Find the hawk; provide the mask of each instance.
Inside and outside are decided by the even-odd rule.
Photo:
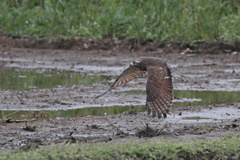
[[[143,57],[138,61],[133,61],[128,68],[124,70],[121,74],[110,87],[107,91],[100,95],[95,98],[98,98],[104,95],[109,91],[115,88],[123,85],[132,80],[136,78],[141,77],[146,73],[147,73],[147,78],[146,91],[147,95],[146,102],[146,106],[148,110],[148,115],[152,115],[152,117],[156,117],[161,118],[162,116],[166,118],[169,111],[169,107],[172,105],[173,95],[172,79],[171,72],[168,66],[161,58],[153,57]]]

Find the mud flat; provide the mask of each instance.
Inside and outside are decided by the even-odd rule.
[[[28,49],[21,49],[11,48],[8,53],[0,53],[0,74],[1,78],[0,105],[1,114],[0,131],[0,144],[1,152],[33,148],[53,142],[58,143],[65,141],[87,143],[105,142],[118,143],[131,140],[142,141],[148,140],[160,141],[164,140],[179,141],[186,141],[196,139],[214,139],[226,136],[239,135],[240,131],[240,57],[240,53],[216,54],[200,54],[170,53],[166,54],[161,50],[150,52],[141,51],[135,52],[104,50],[88,50],[84,51],[72,50]],[[170,115],[165,119],[160,119],[148,117],[144,109],[145,99],[145,78],[139,79],[128,84],[124,87],[115,90],[98,99],[93,98],[108,89],[109,85],[133,59],[135,60],[142,56],[156,56],[165,59],[172,69],[174,86],[176,99]],[[204,92],[205,97],[193,96],[197,92]],[[222,92],[217,98],[212,92]],[[183,96],[177,92],[185,91]],[[195,103],[201,101],[205,103]]]

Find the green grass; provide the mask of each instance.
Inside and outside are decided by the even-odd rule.
[[[43,160],[55,160],[59,159],[63,160],[65,159],[69,160],[86,159],[94,159],[98,160],[103,159],[120,159],[168,159],[174,160],[193,159],[222,159],[220,160],[228,159],[237,160],[240,156],[240,137],[231,137],[210,141],[203,141],[181,142],[176,143],[170,142],[146,142],[140,143],[132,142],[120,144],[92,144],[78,145],[76,144],[72,145],[68,144],[54,145],[40,148],[40,149],[25,152],[17,153],[9,153],[0,155],[0,160],[5,160],[12,159],[17,160],[26,159],[30,160],[34,159]]]
[[[2,0],[0,3],[0,30],[9,35],[19,37],[30,37],[34,36],[38,37],[57,38],[87,38],[98,39],[106,37],[111,38],[119,38],[154,39],[165,41],[179,41],[189,43],[197,41],[208,40],[212,41],[217,40],[222,40],[232,43],[240,40],[240,2],[237,0],[216,0],[212,1],[208,0],[163,0],[159,1],[151,0],[147,1],[141,0],[80,0],[82,1],[74,0],[23,0],[19,1],[11,0]]]

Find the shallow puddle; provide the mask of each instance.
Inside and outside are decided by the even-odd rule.
[[[33,70],[9,68],[10,69],[1,68],[0,73],[0,90],[26,90],[47,88],[51,88],[55,87],[59,85],[91,85],[95,83],[99,83],[105,80],[109,80],[111,77],[107,76],[93,75],[83,75],[79,73],[66,71],[48,70]],[[75,117],[91,115],[108,115],[122,113],[126,111],[133,110],[132,113],[137,112],[145,111],[145,106],[110,106],[108,107],[92,107],[76,109],[47,111],[41,110],[43,111],[0,111],[0,119],[13,119],[17,120],[28,119],[43,119],[63,117]],[[240,91],[202,91],[180,90],[175,90],[174,93],[175,98],[174,103],[175,106],[193,106],[213,104],[231,103],[236,102],[240,102]],[[139,90],[132,90],[130,91],[123,91],[124,93],[133,94],[146,94],[145,91]],[[198,117],[191,117],[188,119],[202,119]]]
[[[194,116],[190,116],[192,117],[185,117],[181,119],[190,120],[196,120],[207,119],[211,119],[207,117]]]
[[[238,91],[202,91],[180,90],[176,90],[175,92],[174,90],[174,95],[181,98],[181,97],[193,99],[197,99],[196,101],[188,102],[177,102],[176,105],[183,106],[196,106],[200,105],[217,104],[222,104],[227,103],[240,102],[240,92]]]
[[[97,115],[99,116],[116,114],[121,113],[128,111],[133,114],[136,112],[141,112],[146,110],[144,106],[111,106],[107,107],[92,107],[77,109],[50,111],[0,111],[1,115],[0,114],[0,119],[9,119],[7,118],[14,119],[43,119],[63,117],[75,117],[91,115]],[[193,91],[185,90],[181,91],[177,89],[174,93],[175,97],[181,97],[181,98],[174,100],[174,105],[177,106],[193,106],[213,104],[231,103],[240,101],[240,92],[214,91]],[[142,91],[139,91],[133,90],[135,91],[125,91],[123,92],[132,93],[136,93],[134,94],[140,93],[142,94],[146,92]],[[197,116],[198,117],[189,117],[185,119],[202,119]]]
[[[225,107],[208,108],[204,108],[198,111],[185,111],[181,112],[181,115],[178,114],[174,115],[170,115],[168,119],[167,120],[168,122],[177,123],[194,123],[211,122],[215,122],[224,120],[229,119],[233,119],[231,120],[238,119],[240,116],[240,111],[237,107],[227,106]]]
[[[240,102],[240,91],[205,91],[185,90],[174,90],[173,94],[175,95],[174,104],[176,106],[196,106],[201,105],[216,104],[231,103],[236,102]],[[134,94],[145,94],[145,91],[139,90],[132,90],[130,91],[124,91],[125,93]]]
[[[97,115],[99,116],[116,114],[126,112],[124,111],[129,111],[130,114],[134,114],[137,112],[141,112],[145,110],[145,106],[113,106],[111,107],[93,107],[89,108],[73,109],[67,110],[47,111],[0,111],[0,119],[12,119],[16,120],[29,119],[45,119],[52,118],[50,119],[56,118],[75,117],[91,115]]]
[[[48,70],[36,70],[16,69],[12,68],[4,69],[6,68],[1,68],[0,73],[0,90],[25,90],[38,89],[51,88],[55,87],[59,85],[90,85],[94,83],[98,83],[108,78],[107,76],[91,75],[83,75],[79,73],[66,71]]]

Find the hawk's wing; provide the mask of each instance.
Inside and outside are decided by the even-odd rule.
[[[136,78],[143,76],[143,74],[147,71],[142,71],[138,68],[133,66],[131,66],[129,67],[122,72],[121,74],[115,81],[107,91],[100,95],[94,98],[98,98],[104,95],[109,91],[115,88],[125,84],[130,81]]]
[[[147,100],[146,105],[148,109],[148,114],[152,114],[153,117],[157,116],[156,115],[157,113],[158,118],[162,118],[162,115],[166,118],[169,111],[169,107],[171,106],[173,97],[172,91],[173,87],[172,86],[172,82],[171,73],[167,65],[162,65],[164,66],[152,66],[147,68],[148,75],[147,86],[146,88],[147,92]]]

